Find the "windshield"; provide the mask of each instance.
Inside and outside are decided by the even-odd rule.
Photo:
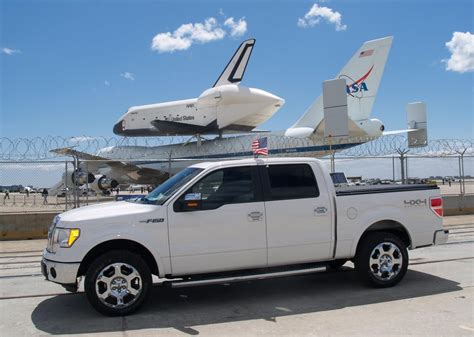
[[[160,185],[145,197],[138,200],[136,202],[147,203],[151,203],[161,205],[180,188],[193,178],[200,173],[204,169],[190,167],[184,169]]]

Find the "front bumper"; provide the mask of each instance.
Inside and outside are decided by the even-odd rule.
[[[41,264],[41,270],[46,279],[47,280],[64,285],[73,285],[77,284],[77,275],[80,263],[68,263],[52,261],[47,259],[43,257]]]
[[[445,244],[448,240],[449,234],[449,230],[448,230],[442,229],[444,230],[439,230],[435,231],[434,236],[433,242],[435,246],[436,245]]]

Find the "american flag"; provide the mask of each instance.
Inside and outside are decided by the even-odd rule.
[[[268,150],[267,141],[267,137],[263,137],[255,140],[252,143],[252,149],[253,153],[255,156],[259,155],[263,155],[268,156]]]
[[[360,51],[359,57],[363,57],[370,56],[373,54],[374,50],[372,49],[368,50],[365,50],[361,52]]]

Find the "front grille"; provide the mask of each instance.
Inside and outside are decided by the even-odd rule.
[[[53,223],[49,229],[48,232],[48,241],[46,249],[48,252],[53,253],[53,241],[54,231],[56,226],[56,222],[53,222]]]

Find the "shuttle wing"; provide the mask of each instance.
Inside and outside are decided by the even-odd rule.
[[[178,135],[201,134],[205,134],[211,132],[219,133],[219,129],[216,120],[205,126],[194,125],[185,123],[168,121],[160,120],[154,120],[150,123],[162,134]]]
[[[225,68],[213,86],[214,87],[229,84],[237,83],[242,81],[246,68],[256,41],[255,39],[250,39],[243,42],[238,48]]]

